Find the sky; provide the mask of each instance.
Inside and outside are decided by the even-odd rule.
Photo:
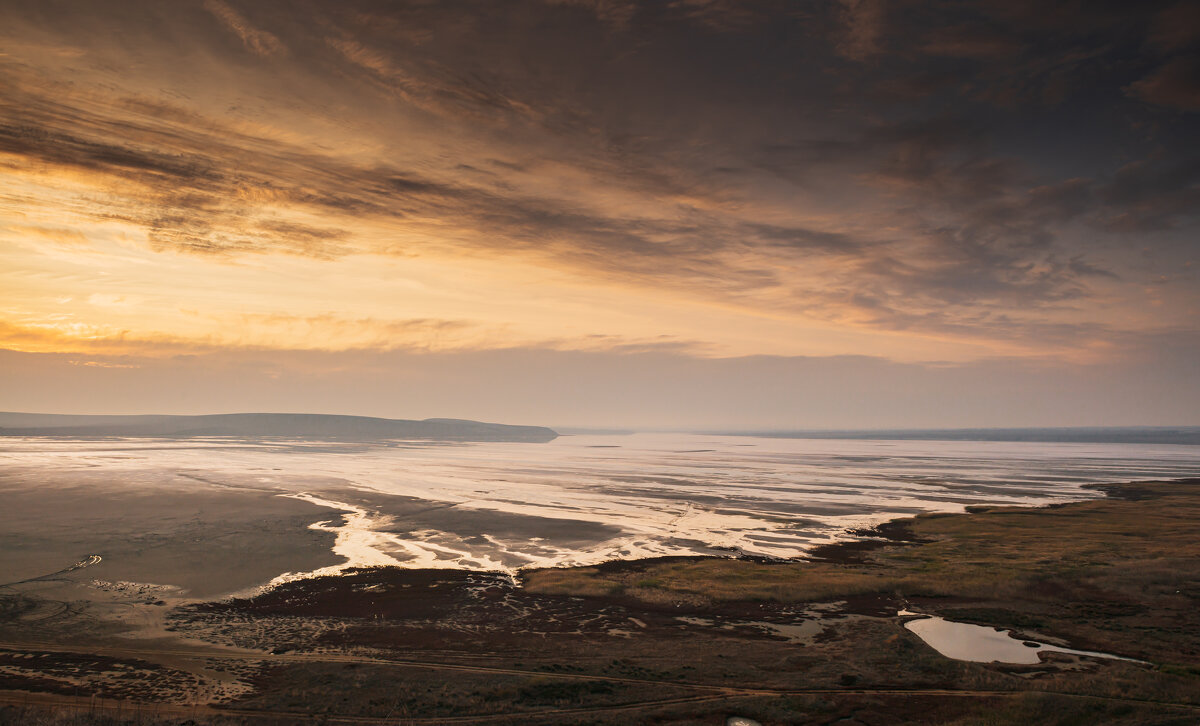
[[[163,2],[0,0],[0,410],[81,413],[323,412],[410,418],[443,416],[550,425],[707,429],[1200,424],[1200,2],[826,0],[544,0],[431,2],[218,0]]]

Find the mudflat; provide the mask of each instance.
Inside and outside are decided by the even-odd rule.
[[[16,719],[43,709],[151,702],[165,720],[236,718],[303,721],[312,717],[486,723],[713,723],[734,715],[769,723],[828,723],[850,718],[864,724],[943,723],[1043,723],[1185,724],[1200,718],[1200,479],[1107,486],[1104,499],[1038,508],[990,507],[952,515],[924,515],[891,523],[843,545],[818,549],[804,562],[681,556],[523,573],[519,582],[502,573],[376,567],[289,582],[261,593],[223,600],[136,605],[161,613],[153,639],[129,622],[124,633],[88,626],[88,606],[53,608],[37,593],[4,590],[0,672],[7,702],[20,704],[23,692],[43,693],[43,706],[10,708]],[[1014,630],[1019,636],[1076,649],[1100,651],[1147,661],[1138,663],[1047,651],[1036,664],[973,663],[945,658],[904,627],[901,608]],[[28,641],[50,628],[80,637],[53,645]]]
[[[7,469],[0,472],[0,507],[6,521],[0,531],[0,585],[43,577],[96,555],[100,560],[86,569],[87,579],[162,587],[189,598],[211,598],[260,585],[285,572],[307,572],[343,561],[331,552],[334,535],[308,528],[315,521],[340,518],[340,514],[300,500],[278,496],[278,492],[246,486],[232,487],[177,471],[50,471]]]

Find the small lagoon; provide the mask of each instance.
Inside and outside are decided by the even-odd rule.
[[[1010,631],[993,627],[949,621],[936,616],[923,616],[904,623],[904,627],[915,634],[944,656],[958,660],[988,663],[993,662],[1031,665],[1040,663],[1040,652],[1052,652],[1141,663],[1145,662],[1100,652],[1073,649],[1032,641],[1024,641],[1013,638]],[[899,611],[898,616],[920,615],[909,611]]]

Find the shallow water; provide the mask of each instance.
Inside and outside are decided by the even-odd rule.
[[[102,479],[154,492],[193,487],[268,492],[325,507],[330,515],[312,526],[335,535],[334,551],[350,565],[399,564],[403,566],[513,570],[519,567],[582,564],[662,555],[739,553],[792,558],[816,544],[842,536],[848,527],[868,526],[902,515],[931,511],[958,511],[970,504],[1041,504],[1101,496],[1081,484],[1190,476],[1200,473],[1200,446],[944,441],[805,440],[666,434],[620,436],[565,436],[547,444],[344,443],[216,438],[191,440],[12,438],[0,439],[0,476],[32,487],[52,474],[57,481]]]
[[[723,620],[719,622],[711,618],[681,616],[677,618],[679,621],[693,625],[718,628],[728,630],[753,630],[765,633],[792,643],[811,643],[814,637],[824,631],[825,625],[819,616],[791,623],[778,623],[766,621],[744,620]]]
[[[1054,652],[1135,662],[1142,662],[1114,655],[1092,651],[1077,650],[1031,641],[1019,640],[1011,636],[1010,631],[992,627],[949,621],[933,615],[905,622],[904,626],[944,656],[959,660],[978,662],[996,662],[1014,664],[1036,664],[1040,662],[1039,652]]]

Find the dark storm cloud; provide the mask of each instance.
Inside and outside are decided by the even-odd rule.
[[[683,290],[703,298],[788,308],[895,330],[917,329],[1000,338],[1087,338],[1112,332],[1098,319],[1064,322],[1038,316],[1079,308],[1105,283],[1126,279],[1123,233],[1152,233],[1140,245],[1158,245],[1173,259],[1192,254],[1184,237],[1156,233],[1194,230],[1199,162],[1195,149],[1195,37],[1177,27],[1192,12],[1185,3],[932,2],[857,0],[823,3],[557,1],[517,3],[290,3],[205,0],[168,11],[152,4],[11,3],[3,16],[83,55],[73,64],[124,68],[166,86],[146,68],[166,60],[201,63],[245,86],[235,100],[199,83],[173,100],[47,80],[37,57],[6,61],[0,150],[30,163],[89,172],[125,182],[90,213],[142,225],[155,247],[226,256],[280,251],[322,259],[359,252],[405,254],[435,245],[488,254],[516,254],[586,275]],[[253,107],[274,88],[274,107],[325,121],[324,134],[352,123],[354,131],[315,145],[273,133],[272,116]],[[358,132],[372,132],[371,153],[339,151]],[[262,216],[269,205],[285,205],[302,219]],[[367,237],[355,230],[365,219],[390,233]],[[559,177],[583,191],[550,188]]]

